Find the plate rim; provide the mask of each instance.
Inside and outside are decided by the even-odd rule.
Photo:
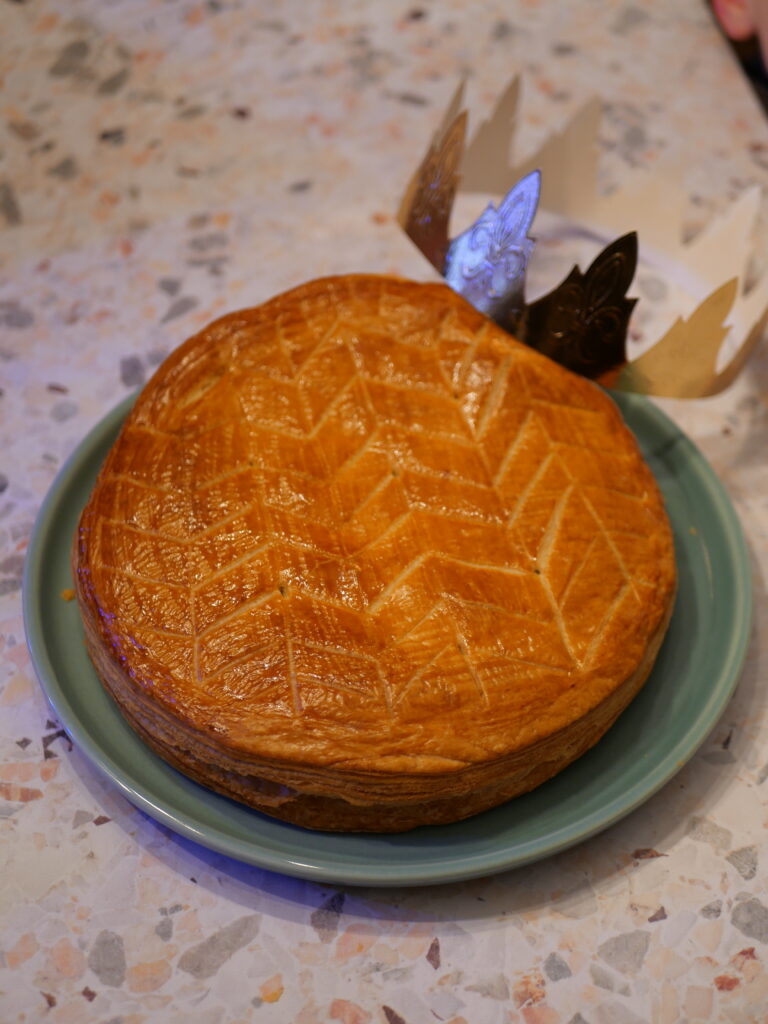
[[[137,394],[127,396],[95,423],[65,460],[44,497],[34,523],[24,566],[22,593],[23,620],[32,664],[45,696],[73,740],[93,765],[132,803],[160,823],[207,848],[264,869],[320,882],[350,885],[401,886],[440,884],[470,879],[512,869],[554,855],[612,826],[656,794],[694,755],[719,720],[739,680],[748,651],[752,620],[752,580],[748,545],[740,521],[727,492],[704,455],[675,422],[655,404],[641,395],[611,394],[624,413],[623,405],[647,418],[652,427],[674,437],[685,449],[684,457],[708,492],[734,571],[733,629],[717,675],[721,683],[710,691],[689,728],[643,778],[608,804],[609,811],[595,811],[576,827],[568,825],[542,836],[532,837],[504,851],[497,850],[449,855],[439,863],[427,862],[409,866],[393,861],[373,866],[369,863],[330,863],[326,857],[286,857],[255,843],[192,819],[155,797],[133,778],[82,725],[51,660],[43,625],[44,588],[33,585],[43,571],[42,560],[57,511],[76,475],[104,442],[105,436],[118,427],[136,400]]]

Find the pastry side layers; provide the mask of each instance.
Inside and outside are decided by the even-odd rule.
[[[388,830],[467,816],[540,784],[596,742],[641,686],[652,665],[671,612],[675,581],[673,543],[658,489],[612,402],[600,390],[513,341],[446,287],[351,275],[311,282],[258,308],[223,317],[179,348],[146,386],[106,462],[80,524],[74,559],[88,647],[100,676],[134,726],[162,756],[194,778],[266,811],[311,827]]]

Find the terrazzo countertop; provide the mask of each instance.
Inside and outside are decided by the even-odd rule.
[[[766,680],[768,532],[768,353],[763,345],[731,390],[712,400],[664,402],[665,409],[701,447],[730,494],[746,530],[754,574],[755,622],[745,669],[735,695],[699,752],[658,794],[614,827],[552,858],[489,878],[432,887],[376,889],[317,884],[252,868],[178,837],[132,806],[71,743],[42,694],[27,652],[21,613],[21,573],[35,515],[59,467],[89,429],[188,335],[222,311],[256,303],[306,278],[350,269],[434,276],[392,220],[398,199],[461,74],[467,76],[474,109],[485,111],[515,70],[526,80],[517,143],[524,156],[595,94],[603,97],[600,185],[611,189],[636,168],[684,167],[687,230],[693,234],[725,203],[768,176],[768,132],[763,114],[701,0],[548,4],[539,0],[438,2],[181,0],[0,0],[0,778],[2,933],[0,940],[0,1020],[84,1024],[291,1022],[298,1024],[613,1024],[768,1021],[768,734]],[[756,262],[765,262],[768,233],[761,231]]]

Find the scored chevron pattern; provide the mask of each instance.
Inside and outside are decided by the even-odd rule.
[[[365,277],[352,290],[344,281],[311,283],[273,304],[220,320],[177,352],[138,403],[105,467],[91,505],[100,512],[89,528],[89,580],[138,682],[149,688],[158,665],[196,700],[254,708],[287,721],[411,723],[442,713],[468,721],[520,709],[533,716],[587,678],[606,676],[617,647],[640,650],[653,624],[642,623],[644,599],[662,584],[652,567],[665,542],[660,504],[648,472],[624,435],[613,405],[596,389],[519,346],[442,286],[424,286],[423,303],[413,305],[411,285]]]

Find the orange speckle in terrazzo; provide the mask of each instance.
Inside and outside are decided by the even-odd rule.
[[[20,786],[12,783],[0,782],[0,797],[12,802],[20,802],[24,803],[41,798],[44,795],[40,789]]]
[[[116,205],[120,202],[120,195],[110,190],[105,190],[98,196],[98,204],[93,213],[94,220],[103,221],[109,218],[112,214]]]
[[[27,782],[37,776],[38,766],[36,762],[22,762],[20,763],[12,763],[0,766],[0,779],[10,782]]]
[[[275,1003],[280,999],[284,992],[284,988],[281,974],[275,974],[261,985],[259,989],[260,996],[263,1001],[267,1003]]]
[[[399,124],[389,123],[386,127],[385,131],[388,138],[395,141],[399,141],[403,136],[403,129]]]
[[[545,997],[545,983],[543,975],[538,971],[534,971],[529,974],[525,975],[513,985],[513,996],[517,1006],[522,1007],[528,1004],[533,1004],[541,1002]]]
[[[371,1014],[364,1010],[357,1004],[347,1000],[341,999],[335,999],[331,1005],[329,1013],[332,1020],[338,1021],[342,1024],[367,1024],[371,1019]]]
[[[142,905],[158,906],[164,902],[164,895],[163,890],[156,878],[145,876],[138,879],[136,885],[138,897]],[[152,863],[141,866],[152,867]]]
[[[755,961],[757,957],[754,947],[748,947],[741,950],[731,958],[731,962],[738,970],[742,970],[748,961]]]
[[[746,963],[742,969],[742,972],[745,983],[748,984],[760,977],[765,977],[763,968],[759,961],[755,960]]]
[[[56,1024],[82,1024],[83,1018],[83,1007],[88,1005],[81,991],[77,993],[75,997],[66,1002],[62,1001],[62,994],[59,995],[59,1001],[55,1011],[55,1018]],[[123,1017],[123,1024],[133,1024],[129,1017]],[[47,1020],[52,1019],[47,1016],[41,1019]]]
[[[204,20],[204,13],[200,5],[193,7],[186,12],[184,18],[185,22],[190,26],[195,26],[201,24]]]
[[[153,62],[157,63],[161,60],[163,56],[162,52],[149,49],[137,50],[133,52],[133,59],[134,63],[142,63]]]
[[[678,1024],[680,1019],[679,1014],[679,1002],[677,992],[670,982],[664,982],[661,988],[661,996],[657,1016],[658,1024]]]
[[[426,956],[430,942],[430,938],[423,938],[419,935],[411,935],[397,946],[397,950],[404,959],[421,959],[422,956]]]
[[[758,972],[754,978],[747,979],[745,974],[745,982],[741,990],[741,996],[745,1003],[756,1006],[768,1006],[768,975],[758,967],[759,974]],[[757,963],[749,966],[757,967]]]
[[[179,916],[176,922],[175,932],[180,935],[195,935],[199,933],[201,929],[198,915],[196,910],[189,910]]]
[[[126,976],[129,989],[135,993],[144,993],[154,991],[161,987],[171,976],[172,970],[167,960],[156,960],[135,965],[128,969]]]
[[[14,969],[27,961],[38,951],[39,947],[35,936],[31,933],[25,933],[18,940],[13,948],[5,953],[5,958],[6,964],[9,968]]]
[[[408,931],[406,938],[397,946],[398,950],[403,957],[407,959],[418,959],[425,955],[429,947],[433,937],[432,929],[427,924],[418,924]]]
[[[337,940],[334,958],[338,961],[343,961],[367,952],[376,940],[377,936],[376,929],[371,925],[364,923],[354,923]]]
[[[50,952],[50,959],[52,967],[59,976],[70,979],[76,979],[82,976],[86,967],[86,959],[82,952],[74,946],[68,938],[62,938],[52,948]]]
[[[34,31],[37,33],[42,33],[50,31],[59,24],[60,18],[58,14],[54,13],[49,13],[38,19],[34,26]]]
[[[712,1009],[713,1001],[713,995],[712,990],[701,986],[688,986],[683,1006],[683,1012],[690,1017],[699,1017],[708,1019]]]
[[[57,774],[61,763],[57,758],[53,758],[47,761],[43,761],[40,765],[40,779],[44,782],[50,782]]]
[[[319,1008],[314,1003],[305,1005],[295,1018],[295,1021],[291,1024],[327,1024],[327,1018],[324,1014],[321,1019]]]
[[[370,954],[373,959],[386,966],[396,966],[400,960],[398,953],[391,945],[383,942],[378,942],[370,949]]]
[[[115,313],[113,310],[104,308],[97,310],[87,318],[87,323],[96,325],[115,318]]]
[[[722,938],[724,927],[724,923],[722,919],[717,919],[713,920],[704,920],[697,924],[692,930],[690,934],[692,939],[705,951],[709,953],[714,953],[718,948]]]
[[[695,957],[694,964],[705,970],[708,968],[714,969],[718,967],[717,961],[710,956]]]
[[[718,990],[724,992],[731,991],[740,985],[740,979],[726,975],[720,975],[714,978],[714,984]]]
[[[294,951],[296,958],[300,963],[310,966],[317,965],[324,962],[327,958],[327,949],[321,943],[302,941],[297,944]]]
[[[759,961],[754,947],[748,947],[741,950],[731,958],[731,963],[735,969],[743,975],[744,981],[748,983],[760,975],[763,971],[762,965]]]
[[[526,1007],[522,1009],[522,1016],[525,1024],[560,1024],[561,1020],[560,1014],[548,1006],[540,1006]]]

